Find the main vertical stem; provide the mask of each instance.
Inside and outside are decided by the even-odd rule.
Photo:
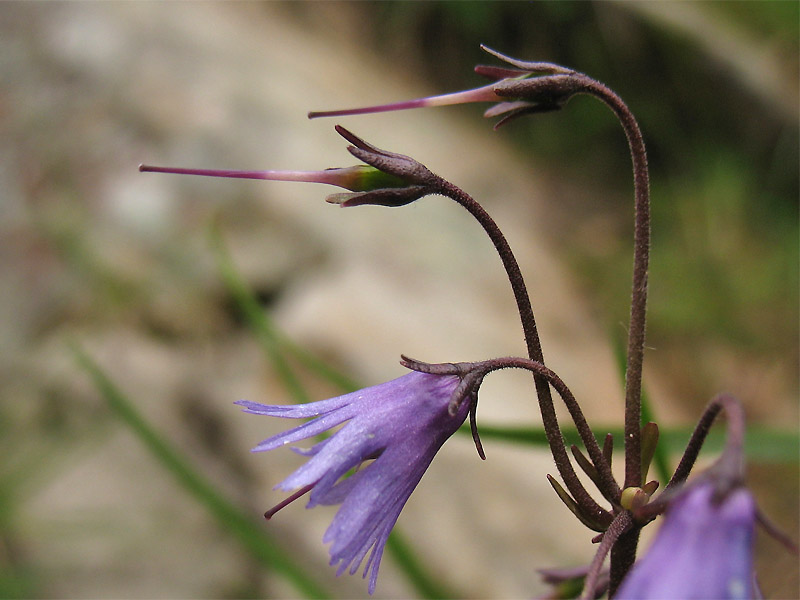
[[[650,211],[649,178],[646,151],[641,131],[634,116],[619,96],[606,86],[584,75],[577,75],[584,80],[585,92],[603,101],[617,116],[625,132],[630,148],[634,174],[635,211],[633,277],[627,352],[624,431],[625,435],[625,473],[624,488],[642,486],[641,441],[641,391],[646,319],[650,234]],[[618,538],[611,551],[609,597],[613,598],[620,583],[634,563],[639,539],[640,527],[635,527]]]
[[[611,550],[609,585],[608,597],[613,598],[619,586],[626,575],[635,562],[636,552],[640,535],[641,528],[637,526],[622,534],[613,546]]]
[[[586,92],[604,102],[617,116],[625,132],[630,148],[633,163],[635,202],[634,257],[632,293],[627,353],[625,411],[625,478],[624,487],[642,486],[641,445],[641,395],[646,316],[650,236],[650,213],[649,180],[646,150],[640,129],[632,113],[617,94],[604,85],[585,76],[580,76],[586,78]]]

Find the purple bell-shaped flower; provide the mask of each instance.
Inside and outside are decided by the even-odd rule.
[[[753,597],[753,544],[756,519],[756,505],[750,492],[744,487],[737,487],[721,498],[715,498],[715,487],[712,481],[704,481],[696,485],[691,485],[671,501],[662,526],[648,552],[632,569],[615,595],[615,599],[660,599],[671,598],[694,599],[748,599]]]
[[[363,576],[370,572],[368,592],[374,592],[381,558],[386,541],[403,507],[441,446],[463,423],[470,409],[470,402],[461,403],[455,415],[449,413],[451,398],[461,380],[457,375],[434,375],[414,371],[391,381],[338,397],[302,405],[277,406],[245,401],[236,402],[249,413],[284,418],[314,418],[311,421],[265,440],[254,448],[254,452],[271,450],[318,435],[340,425],[345,424],[330,437],[305,450],[294,450],[311,458],[275,488],[288,491],[301,490],[267,513],[267,518],[291,501],[310,491],[309,507],[342,504],[322,540],[330,546],[331,565],[338,565],[338,575],[348,569],[351,574],[355,573],[368,553]]]

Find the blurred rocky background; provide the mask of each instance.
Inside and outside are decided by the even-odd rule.
[[[0,3],[0,582],[2,597],[119,598],[294,597],[299,591],[247,554],[228,530],[188,493],[113,412],[74,357],[75,343],[94,359],[151,424],[251,520],[338,597],[366,596],[361,578],[335,577],[320,539],[334,509],[304,510],[299,502],[266,524],[259,514],[283,497],[270,489],[301,461],[289,451],[251,456],[249,448],[286,425],[242,414],[231,402],[242,398],[271,403],[291,402],[220,273],[218,238],[264,310],[290,340],[368,385],[401,375],[400,352],[435,363],[525,353],[511,295],[490,244],[464,212],[447,200],[432,197],[402,209],[338,209],[321,201],[330,190],[319,186],[139,174],[137,164],[244,169],[313,169],[354,164],[329,120],[307,121],[306,111],[387,102],[482,85],[471,66],[494,61],[479,50],[480,42],[522,59],[555,61],[587,73],[616,89],[640,119],[652,166],[653,250],[645,384],[662,426],[689,426],[713,394],[724,389],[742,398],[752,424],[796,435],[798,412],[798,3],[781,2],[72,3]],[[629,295],[632,201],[628,151],[621,130],[607,109],[589,98],[577,98],[564,111],[521,120],[494,133],[478,107],[468,106],[336,120],[382,148],[411,155],[481,200],[507,234],[527,275],[548,364],[570,384],[593,423],[616,426],[623,394],[612,348],[624,339]],[[591,533],[577,525],[544,480],[553,467],[547,452],[496,442],[487,443],[485,464],[465,437],[448,442],[404,511],[398,526],[427,568],[461,597],[517,598],[542,593],[536,568],[586,564],[592,555]],[[798,529],[798,464],[795,458],[752,462],[748,474],[762,508],[790,533]],[[478,419],[488,425],[538,425],[529,377],[503,373],[487,380]],[[758,537],[758,562],[766,597],[797,597],[797,561],[764,535]],[[407,597],[416,593],[387,556],[375,597]],[[339,393],[309,373],[306,380],[313,400]]]

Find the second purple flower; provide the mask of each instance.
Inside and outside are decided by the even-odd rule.
[[[615,596],[619,599],[660,599],[665,598],[746,600],[754,597],[753,582],[753,548],[756,508],[751,494],[743,487],[735,488],[718,500],[714,499],[715,486],[707,481],[699,484],[687,486],[671,503],[662,526],[648,552],[634,566]]]

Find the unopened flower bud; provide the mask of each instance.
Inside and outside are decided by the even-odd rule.
[[[469,90],[379,105],[340,110],[309,112],[309,118],[364,114],[478,102],[496,103],[484,113],[485,117],[502,116],[495,128],[520,115],[560,109],[573,95],[581,91],[586,78],[574,71],[551,63],[519,61],[483,46],[481,49],[513,66],[505,67],[478,65],[474,70],[479,74],[494,80],[492,84]]]
[[[422,164],[407,156],[382,150],[366,142],[338,125],[336,131],[352,144],[347,151],[367,164],[341,168],[332,168],[319,171],[247,171],[162,167],[146,165],[139,165],[140,172],[150,172],[218,177],[318,183],[332,185],[346,189],[351,193],[334,194],[327,197],[327,201],[344,207],[370,204],[393,207],[402,206],[434,192],[439,179]]]

